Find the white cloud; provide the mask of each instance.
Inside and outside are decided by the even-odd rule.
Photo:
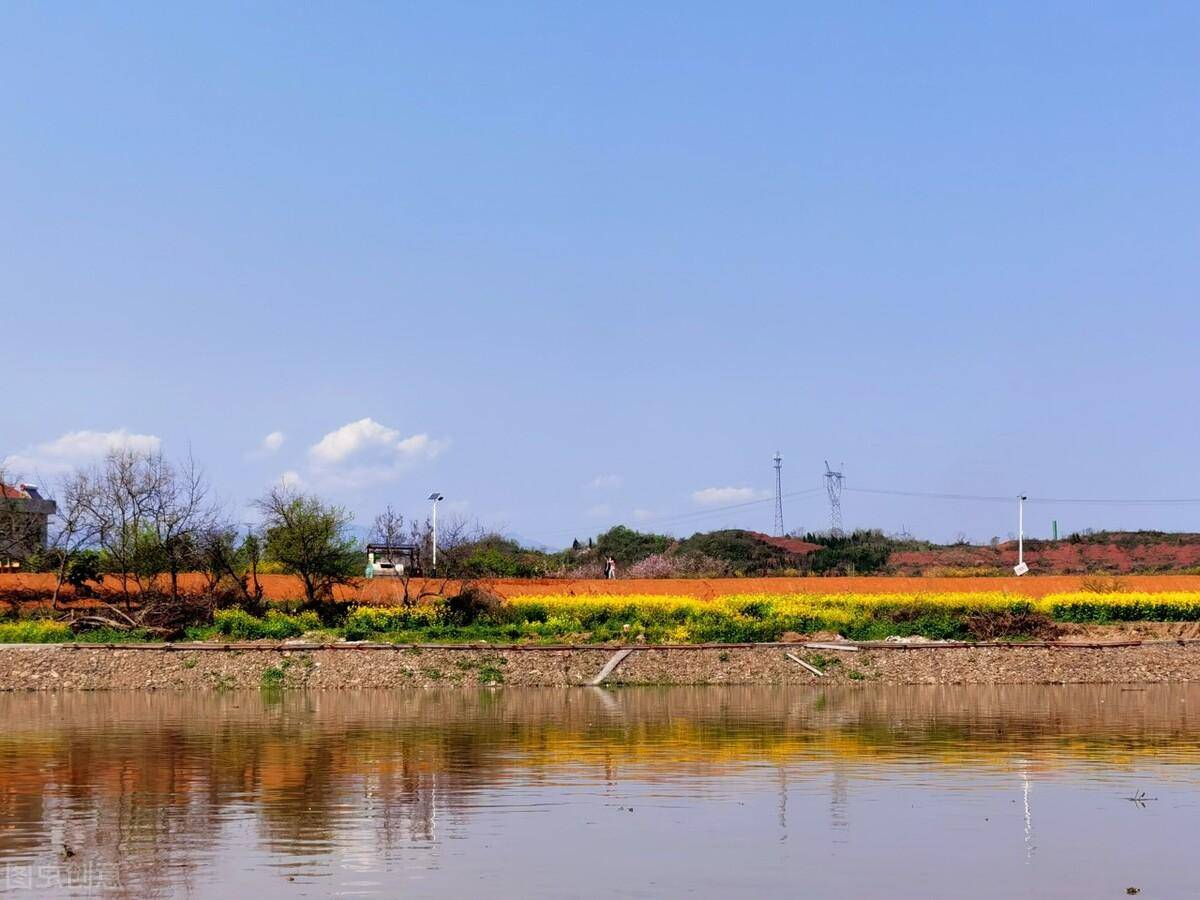
[[[157,452],[161,446],[161,439],[154,435],[132,433],[124,428],[106,432],[85,430],[69,432],[51,441],[29,446],[5,458],[1,466],[11,474],[31,475],[62,475],[77,467],[93,463],[112,451]]]
[[[586,516],[593,518],[600,518],[608,516],[611,514],[611,507],[607,504],[600,504],[590,507],[586,512]]]
[[[319,463],[332,464],[341,462],[351,456],[373,447],[386,447],[394,445],[401,436],[397,430],[384,426],[368,417],[343,426],[324,435],[319,442],[312,446],[309,451],[312,458]]]
[[[272,455],[278,451],[285,442],[286,438],[284,432],[276,430],[264,436],[257,447],[245,454],[247,459],[260,459]]]
[[[399,432],[368,417],[347,424],[324,435],[308,452],[314,475],[318,480],[345,487],[360,487],[394,480],[415,463],[434,459],[446,449],[449,440],[432,438],[423,432],[403,438]]]
[[[770,492],[758,490],[748,487],[728,487],[710,487],[692,492],[691,499],[698,505],[709,506],[753,501],[770,497]]]
[[[431,439],[428,434],[422,433],[398,441],[395,448],[403,455],[415,458],[435,459],[448,445],[448,441]]]
[[[286,488],[297,488],[303,484],[303,480],[300,474],[294,470],[288,470],[281,474],[279,481],[281,485]]]
[[[595,490],[604,490],[620,488],[623,484],[623,480],[622,476],[614,474],[603,474],[595,477],[588,483],[588,487]]]

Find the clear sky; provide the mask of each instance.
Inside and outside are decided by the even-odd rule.
[[[249,499],[283,476],[369,517],[386,503],[417,513],[435,488],[460,510],[531,540],[560,545],[619,522],[684,532],[726,524],[771,529],[771,503],[721,509],[772,490],[771,455],[783,451],[785,491],[819,488],[824,459],[846,466],[845,522],[937,538],[1002,536],[1016,528],[1011,505],[857,493],[848,488],[1072,498],[1199,497],[1200,7],[1194,3],[818,4],[814,3],[420,4],[4,4],[0,29],[0,303],[5,331],[0,456],[15,473],[43,479],[118,442],[194,454],[238,516]],[[1200,530],[1200,506],[1044,504],[1031,510],[1030,529],[1136,526]],[[827,526],[827,504],[817,493],[788,498],[787,528]]]

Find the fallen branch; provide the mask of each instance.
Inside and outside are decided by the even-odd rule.
[[[826,674],[819,669],[790,652],[785,654],[788,658],[815,675],[819,677],[826,677]]]

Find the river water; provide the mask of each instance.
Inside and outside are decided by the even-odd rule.
[[[1200,855],[1192,845],[1200,822],[1200,687],[1034,686],[855,688],[762,687],[499,689],[382,692],[145,694],[0,694],[0,889],[40,896],[220,897],[629,896],[1117,897],[1136,886],[1144,897],[1185,897],[1200,894]]]

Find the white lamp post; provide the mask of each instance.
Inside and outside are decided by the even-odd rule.
[[[432,534],[431,538],[432,552],[432,571],[436,573],[437,557],[437,511],[438,503],[444,499],[443,495],[436,491],[431,493],[428,499],[432,502],[432,513],[431,520]]]
[[[1021,576],[1027,573],[1029,569],[1023,558],[1023,505],[1027,497],[1021,494],[1018,499],[1019,505],[1018,555],[1018,564],[1013,568],[1016,575]]]

